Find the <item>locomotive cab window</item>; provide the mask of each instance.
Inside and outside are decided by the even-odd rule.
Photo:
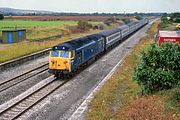
[[[70,52],[68,51],[61,51],[60,53],[60,57],[65,58],[69,58]]]
[[[57,51],[51,51],[51,57],[58,57],[59,56],[59,52]]]

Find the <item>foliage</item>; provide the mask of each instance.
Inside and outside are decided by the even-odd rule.
[[[163,13],[162,16],[163,17],[168,17],[168,14],[167,13]]]
[[[144,19],[140,16],[136,16],[135,18],[138,20]]]
[[[121,20],[126,24],[130,23],[130,19],[126,18]]]
[[[172,18],[180,18],[180,13],[178,12],[174,12],[176,13],[173,13],[169,16]]]
[[[4,19],[4,15],[0,13],[0,20]]]
[[[180,79],[179,71],[180,69],[180,45],[178,44],[169,43],[165,43],[158,48],[156,44],[152,44],[150,48],[149,48],[147,52],[142,52],[142,54],[139,65],[137,67],[135,70],[134,74],[133,79],[137,81],[137,83],[141,86],[144,93],[152,93],[161,90],[165,89],[169,89],[175,87]]]
[[[162,17],[161,20],[161,25],[160,23],[161,28],[167,28],[169,26],[170,22],[167,18],[168,17]]]
[[[180,23],[180,13],[176,12],[178,13],[166,14],[168,13],[163,14],[163,16],[161,18],[161,25],[160,23],[161,29],[166,29],[164,30],[168,29],[169,31],[169,27],[170,29],[172,25],[173,27],[173,23]],[[174,30],[180,30],[178,29],[174,28],[172,30],[176,29]]]
[[[83,31],[88,31],[91,27],[92,29],[92,24],[91,24],[86,21],[79,21],[78,23],[78,27],[77,28],[82,30]]]
[[[77,27],[71,27],[71,32],[74,33],[82,33],[88,31],[92,28],[92,24],[91,24],[86,21],[78,21],[78,23]]]
[[[171,17],[170,21],[177,23],[180,23],[180,13],[177,12],[175,13],[170,14],[170,19]]]
[[[116,23],[116,18],[114,17],[110,17],[112,18],[108,18],[108,19],[104,21],[104,25],[105,24],[109,26],[113,23]]]

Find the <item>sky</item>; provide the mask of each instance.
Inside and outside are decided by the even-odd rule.
[[[0,7],[7,7],[19,9],[38,10],[43,10],[59,12],[67,12],[86,13],[93,13],[97,12],[102,13],[124,13],[143,12],[147,12],[145,13],[154,12],[180,12],[180,0],[0,0]]]

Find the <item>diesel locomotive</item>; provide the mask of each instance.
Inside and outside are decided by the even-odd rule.
[[[142,20],[125,25],[119,27],[111,30],[108,30],[95,34],[76,39],[54,46],[50,52],[49,61],[49,72],[57,77],[61,77],[72,73],[77,70],[81,67],[85,65],[90,61],[94,60],[96,58],[100,55],[105,53],[111,48],[120,43],[127,37],[148,23],[148,19],[142,19]]]

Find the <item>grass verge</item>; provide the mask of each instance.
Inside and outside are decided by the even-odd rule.
[[[140,42],[133,49],[130,54],[126,57],[124,61],[114,74],[110,79],[95,96],[89,106],[89,109],[86,114],[86,119],[89,120],[124,120],[143,120],[148,119],[146,120],[168,119],[178,119],[180,110],[179,112],[176,108],[177,107],[172,107],[175,102],[170,98],[173,97],[172,91],[178,92],[174,89],[169,91],[162,91],[161,93],[157,93],[156,95],[145,96],[141,96],[141,89],[136,82],[132,80],[132,75],[134,71],[135,65],[139,62],[139,58],[141,51],[146,49],[149,44],[153,43],[153,35],[157,32],[157,28],[160,21],[156,21],[151,27],[148,31],[148,35],[146,37],[142,38]],[[169,94],[166,93],[168,92]]]

